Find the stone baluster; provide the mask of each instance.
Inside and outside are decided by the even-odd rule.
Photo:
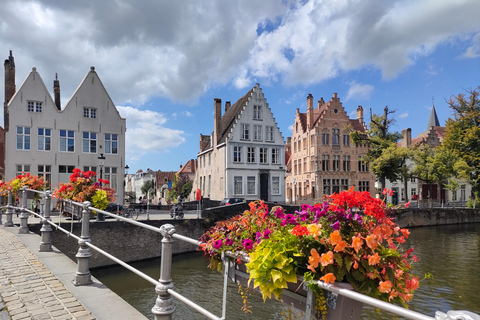
[[[12,227],[14,226],[12,218],[13,213],[13,209],[11,208],[12,204],[12,192],[10,191],[8,191],[7,200],[7,208],[5,213],[6,217],[6,221],[5,222],[4,227]]]
[[[19,234],[27,234],[29,233],[28,224],[28,220],[29,214],[27,211],[27,187],[25,186],[21,188],[22,196],[21,212],[20,217],[20,227],[18,231]]]
[[[160,231],[163,237],[162,242],[161,263],[160,278],[155,290],[158,295],[156,301],[155,305],[152,310],[155,320],[172,320],[172,315],[175,310],[172,297],[168,292],[168,290],[174,287],[171,276],[172,262],[172,250],[173,238],[172,236],[176,231],[173,225],[169,224],[165,224],[160,227]]]
[[[51,238],[52,230],[51,225],[47,222],[51,220],[50,215],[51,197],[51,191],[47,191],[45,194],[45,205],[41,213],[42,215],[42,228],[40,229],[42,240],[39,247],[40,252],[52,251],[52,247]]]
[[[87,201],[83,202],[83,207],[81,223],[81,234],[79,242],[78,240],[79,248],[77,255],[76,253],[77,263],[77,271],[74,278],[73,283],[75,286],[86,285],[92,283],[90,270],[89,269],[89,260],[92,255],[90,248],[85,244],[91,241],[89,232],[90,214],[90,210],[87,208],[91,206],[91,203]]]

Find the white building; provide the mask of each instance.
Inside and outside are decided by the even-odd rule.
[[[36,68],[32,69],[17,91],[15,84],[15,65],[11,51],[10,56],[5,62],[5,102],[4,106],[5,122],[5,180],[9,180],[17,175],[29,172],[33,175],[44,176],[53,188],[60,182],[68,182],[73,169],[78,168],[84,171],[90,170],[97,172],[97,176],[110,181],[111,187],[115,189],[116,203],[122,203],[124,195],[125,140],[126,122],[120,115],[93,67],[89,71],[63,109],[60,104],[60,88],[58,80],[54,80],[54,91],[55,99],[51,96]],[[104,167],[100,166],[99,155],[105,156]]]
[[[226,101],[223,117],[221,110],[221,99],[214,99],[214,129],[211,135],[200,135],[200,150],[198,154],[196,176],[193,186],[193,193],[199,188],[203,196],[215,200],[221,200],[226,197],[238,197],[253,200],[261,199],[267,201],[285,203],[285,141],[276,123],[271,110],[258,83],[249,92],[232,105]]]

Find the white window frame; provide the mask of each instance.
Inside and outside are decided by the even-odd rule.
[[[75,132],[74,130],[60,129],[59,132],[59,151],[62,152],[67,152],[74,153],[75,151]],[[70,142],[73,144],[71,146],[72,150],[70,150]],[[62,136],[62,132],[65,132],[65,136]],[[72,134],[72,136],[69,135]]]
[[[246,194],[249,195],[255,195],[256,193],[256,177],[254,176],[247,176],[247,190]]]
[[[110,183],[110,188],[114,189],[116,193],[116,191],[118,187],[118,172],[117,167],[104,167],[104,173],[105,171],[104,179],[109,181]]]
[[[255,147],[247,147],[247,163],[255,163]]]
[[[96,108],[86,107],[83,108],[84,112],[84,118],[88,118],[95,119],[96,117]]]
[[[52,129],[48,128],[37,128],[37,150],[40,151],[51,151],[51,145]]]
[[[268,149],[269,148],[261,147],[259,149],[259,160],[260,164],[268,164]]]
[[[280,192],[281,188],[280,183],[280,177],[278,176],[272,176],[271,179],[271,191],[272,195],[278,195],[282,194]]]
[[[38,169],[37,171],[38,177],[44,177],[44,181],[47,183],[47,187],[50,188],[51,186],[52,178],[52,174],[51,165],[38,165],[37,168]]]
[[[242,146],[234,146],[233,149],[233,162],[236,163],[242,163]]]
[[[241,130],[242,128],[241,135],[241,139],[244,140],[250,140],[249,131],[249,124],[241,124]]]
[[[234,176],[234,191],[233,189],[234,195],[243,195],[243,177],[241,176]]]
[[[31,129],[30,127],[22,126],[17,126],[16,129],[16,150],[23,150],[27,151],[31,150]]]
[[[262,141],[262,126],[260,125],[255,125],[253,126],[254,130],[254,135],[253,140],[258,141]]]
[[[256,120],[262,120],[263,116],[262,111],[262,106],[260,105],[254,105],[253,108],[253,119]]]
[[[273,148],[272,151],[271,163],[274,164],[279,164],[280,162],[280,149],[278,148]]]
[[[43,106],[42,102],[38,101],[27,101],[27,111],[30,112],[34,112],[38,113],[42,112],[43,108]]]
[[[68,183],[70,178],[70,176],[73,172],[73,169],[75,169],[75,166],[73,165],[59,165],[59,180],[57,181],[64,183]]]
[[[270,142],[274,142],[274,127],[272,126],[266,126],[265,137],[265,141]]]
[[[82,152],[85,153],[96,154],[97,152],[97,134],[98,133],[94,132],[83,131],[82,134]],[[86,135],[88,136],[86,138],[85,134]]]
[[[105,143],[105,154],[110,154],[114,155],[118,154],[118,134],[105,133],[104,135]]]
[[[30,164],[16,164],[16,171],[15,176],[26,174],[26,173],[30,173],[31,168]]]

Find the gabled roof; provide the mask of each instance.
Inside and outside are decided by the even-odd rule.
[[[187,163],[181,167],[179,171],[176,173],[181,174],[191,174],[196,172],[196,160],[192,159],[188,161],[187,162]]]
[[[218,144],[225,142],[226,138],[232,127],[235,122],[235,120],[239,115],[249,100],[249,99],[253,93],[254,86],[242,97],[225,111],[224,115],[221,117],[220,126],[220,135],[218,140]]]

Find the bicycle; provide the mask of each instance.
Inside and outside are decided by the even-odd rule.
[[[128,206],[129,207],[124,207],[122,211],[121,212],[123,216],[124,217],[133,219],[137,220],[139,215],[139,212],[135,210],[135,208]]]

